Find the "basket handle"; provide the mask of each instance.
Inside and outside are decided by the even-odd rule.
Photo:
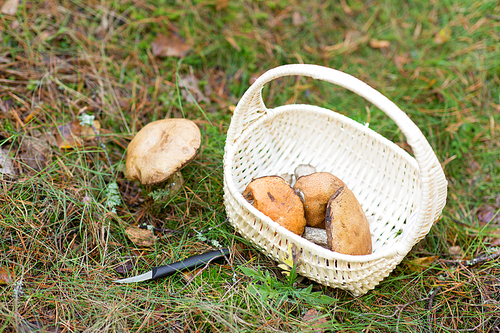
[[[267,109],[262,99],[262,89],[265,84],[280,77],[297,75],[310,77],[316,79],[326,81],[345,88],[366,99],[381,110],[395,122],[407,139],[408,144],[412,147],[415,158],[419,166],[421,185],[421,198],[416,219],[406,227],[411,229],[404,233],[402,242],[404,246],[398,252],[403,255],[410,251],[413,245],[424,237],[440,215],[445,204],[447,192],[447,182],[440,164],[432,148],[420,130],[402,110],[381,93],[355,77],[337,70],[317,65],[303,64],[294,64],[277,67],[266,72],[255,81],[243,95],[235,109],[227,135],[226,146],[226,153],[229,151],[243,131],[253,122],[265,114]]]

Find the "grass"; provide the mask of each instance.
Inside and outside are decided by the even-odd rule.
[[[288,1],[111,1],[56,0],[43,2],[23,1],[14,16],[0,14],[0,141],[2,149],[12,158],[15,175],[3,174],[0,185],[0,272],[12,274],[0,287],[0,331],[97,332],[187,331],[272,332],[290,331],[421,332],[495,332],[499,330],[500,265],[497,256],[498,220],[488,224],[478,218],[478,212],[488,206],[498,214],[500,179],[500,10],[495,1],[371,1],[310,2]],[[447,205],[439,222],[383,283],[362,297],[354,297],[345,291],[327,288],[308,281],[297,282],[285,277],[272,261],[259,253],[255,246],[242,239],[227,222],[223,204],[222,163],[225,139],[233,108],[252,80],[266,70],[283,64],[300,62],[325,65],[354,75],[389,97],[421,128],[442,163],[449,183]],[[182,171],[186,183],[181,192],[167,201],[152,201],[144,189],[124,177],[125,150],[133,135],[148,122],[167,117],[185,117],[196,121],[202,131],[202,145],[199,156]],[[276,81],[265,87],[264,96],[269,107],[296,102],[333,108],[362,123],[369,120],[370,126],[405,149],[409,149],[400,130],[379,111],[355,95],[330,85],[303,78]],[[110,281],[212,249],[212,239],[233,250],[232,261],[138,285],[116,285]],[[101,126],[100,135],[104,148],[94,139],[75,149],[61,150],[53,139],[65,124],[75,120],[81,111],[95,115]],[[192,46],[184,58],[153,56],[152,45],[158,34],[176,33]],[[146,224],[165,231],[151,248],[136,247],[124,233],[129,224]],[[184,87],[180,79],[192,74],[199,80],[200,91],[207,99],[192,104],[182,94]],[[116,181],[121,198],[121,205],[107,205],[107,186]],[[323,317],[313,326],[303,315],[313,308]],[[437,43],[434,36],[447,27],[452,35],[445,43]],[[371,39],[390,42],[387,48],[370,47]],[[251,288],[256,285],[270,289],[267,299]],[[491,256],[477,265],[468,265],[470,259]],[[430,258],[423,267],[415,268],[416,259]]]

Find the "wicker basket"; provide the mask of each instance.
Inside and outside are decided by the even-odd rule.
[[[406,114],[387,98],[363,82],[343,72],[315,65],[285,65],[270,70],[260,77],[250,86],[237,105],[228,131],[224,159],[224,201],[228,217],[235,229],[244,237],[260,247],[262,251],[277,261],[282,262],[290,245],[295,245],[297,250],[302,252],[301,262],[297,269],[298,273],[321,284],[351,291],[355,295],[364,294],[382,281],[403,259],[413,246],[425,236],[440,215],[445,204],[447,189],[447,182],[437,157],[419,129]],[[295,167],[303,162],[316,166],[317,170],[330,172],[344,181],[357,197],[369,220],[373,247],[373,254],[358,256],[340,254],[326,249],[288,231],[250,205],[241,194],[251,180],[259,176],[292,173]],[[345,116],[320,107],[309,105],[286,105],[270,109],[263,104],[261,92],[264,85],[273,79],[292,75],[300,75],[326,81],[347,88],[375,105],[394,121],[405,136],[414,153],[415,158],[381,135]]]

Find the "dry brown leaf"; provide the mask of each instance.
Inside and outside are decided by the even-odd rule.
[[[500,210],[498,207],[491,205],[482,205],[478,210],[477,215],[479,222],[483,224],[496,223],[500,223]]]
[[[185,43],[182,39],[175,35],[166,36],[161,34],[160,33],[155,40],[152,45],[152,52],[155,57],[170,57],[168,56],[183,58],[191,48],[191,46]]]
[[[321,333],[326,331],[324,329],[327,323],[327,319],[324,317],[322,317],[322,313],[316,309],[309,309],[304,315],[302,318],[304,322],[309,322],[311,330],[316,333]]]
[[[122,275],[125,275],[129,273],[133,270],[134,266],[131,260],[127,260],[127,261],[122,264],[121,264],[114,269],[116,272]]]
[[[429,267],[437,260],[437,256],[430,256],[428,257],[423,257],[414,259],[410,261],[407,261],[406,264],[410,270],[418,272],[422,272],[423,271]]]
[[[203,268],[198,268],[194,270],[189,270],[181,272],[182,276],[188,281],[190,281],[194,279],[204,268],[202,267]]]
[[[383,40],[371,39],[369,42],[370,47],[378,49],[388,48],[390,46],[390,42],[386,40]]]
[[[41,31],[37,37],[38,40],[40,41],[44,41],[48,39],[49,37],[53,36],[56,32],[57,31],[50,29],[46,29],[48,30]]]
[[[1,13],[12,16],[16,14],[19,4],[19,0],[9,0],[5,1],[1,9]]]
[[[0,174],[6,174],[14,176],[16,174],[13,161],[8,152],[0,148]]]
[[[0,285],[5,284],[9,285],[10,284],[13,282],[13,274],[7,269],[3,267],[0,267]]]
[[[209,103],[210,99],[200,90],[198,85],[199,81],[194,75],[188,74],[180,77],[180,86],[182,87],[181,94],[186,101],[192,103],[198,102],[202,102]]]
[[[136,226],[130,226],[125,229],[125,232],[130,240],[136,245],[140,247],[150,247],[154,245],[156,238],[152,230],[144,229],[142,229]]]
[[[406,53],[400,56],[401,55],[398,55],[394,56],[394,62],[398,70],[402,70],[404,65],[408,63],[410,63],[409,55],[410,54]]]
[[[323,51],[328,53],[340,50],[341,53],[347,52],[348,53],[352,52],[356,50],[360,44],[364,44],[369,40],[369,36],[359,31],[353,30],[348,30],[345,34],[344,40],[343,42],[328,46],[323,46],[322,49]],[[313,49],[307,51],[309,52],[313,52]],[[307,49],[306,44],[304,47]]]
[[[449,248],[449,251],[451,255],[456,255],[458,256],[463,254],[463,252],[460,246],[453,246]]]
[[[228,6],[229,2],[229,0],[216,0],[216,10],[219,11],[223,10],[224,9]]]
[[[2,101],[0,98],[0,109],[2,112],[3,113],[8,113],[10,109],[12,104],[12,100],[10,99],[6,99],[8,100]]]
[[[46,167],[51,155],[50,145],[46,137],[41,134],[34,136],[26,136],[22,142],[23,152],[21,155],[21,159],[22,159],[24,163],[33,169],[38,171]]]
[[[12,30],[16,30],[21,26],[18,20],[14,20],[9,26]]]
[[[100,39],[104,39],[108,33],[109,31],[109,25],[108,14],[106,13],[105,12],[102,16],[101,22],[99,26],[96,30],[95,33],[96,37]]]
[[[490,244],[490,246],[500,246],[500,238],[495,238]]]
[[[233,36],[229,35],[226,35],[225,38],[228,43],[235,49],[238,51],[241,51],[241,49],[239,45],[236,42]]]
[[[292,24],[295,26],[299,26],[305,23],[306,19],[299,11],[295,11],[292,15]]]
[[[450,40],[452,36],[452,32],[450,28],[448,27],[446,27],[442,29],[434,36],[434,42],[437,44],[442,44]]]
[[[4,63],[8,64],[12,62],[12,60],[6,57],[0,55],[0,63]],[[2,109],[3,103],[1,99],[0,101],[0,111],[1,109],[4,113],[3,107]]]
[[[82,126],[79,121],[76,120],[66,124],[58,127],[58,131],[56,135],[56,139],[57,145],[60,149],[71,149],[76,148],[82,146],[84,141],[92,141],[95,137],[95,133],[91,126]],[[93,123],[98,133],[101,126],[98,120],[94,120]]]

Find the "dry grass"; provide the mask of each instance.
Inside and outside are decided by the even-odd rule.
[[[500,48],[500,12],[494,1],[437,1],[402,4],[396,1],[291,2],[287,1],[79,1],[54,0],[48,1],[23,1],[14,16],[0,14],[0,146],[13,163],[0,177],[0,331],[91,332],[193,331],[266,332],[297,331],[422,332],[499,332],[500,273],[498,256],[500,189]],[[307,280],[292,287],[277,268],[229,227],[222,202],[222,160],[225,136],[233,107],[252,80],[264,71],[283,63],[313,63],[340,69],[367,82],[399,105],[424,132],[444,167],[449,183],[449,198],[443,217],[385,281],[365,296],[355,298],[345,292],[313,284],[312,292],[305,289],[311,282]],[[202,130],[203,142],[199,156],[182,171],[186,182],[182,191],[169,201],[152,201],[145,190],[123,176],[125,150],[133,135],[148,122],[165,117],[184,117],[194,120]],[[371,121],[369,125],[404,148],[410,150],[398,128],[360,98],[339,89],[307,79],[272,82],[264,92],[269,106],[301,102],[334,108],[360,122]],[[135,285],[114,285],[110,281],[212,249],[211,239],[233,249],[231,261],[157,281]],[[95,115],[101,126],[99,139],[83,140],[75,149],[62,149],[57,139],[82,112]],[[179,36],[190,49],[183,58],[154,56],[153,44],[159,34]],[[151,248],[136,247],[127,237],[124,229],[132,223],[154,225],[158,239]],[[238,266],[271,273],[270,286],[286,300],[271,297],[266,300],[247,289],[255,280]],[[122,204],[115,207],[108,205],[109,183],[117,182]],[[304,315],[315,308],[323,318],[315,329]],[[197,88],[186,91],[186,81],[197,79]],[[321,301],[321,294],[337,300],[325,305]]]

